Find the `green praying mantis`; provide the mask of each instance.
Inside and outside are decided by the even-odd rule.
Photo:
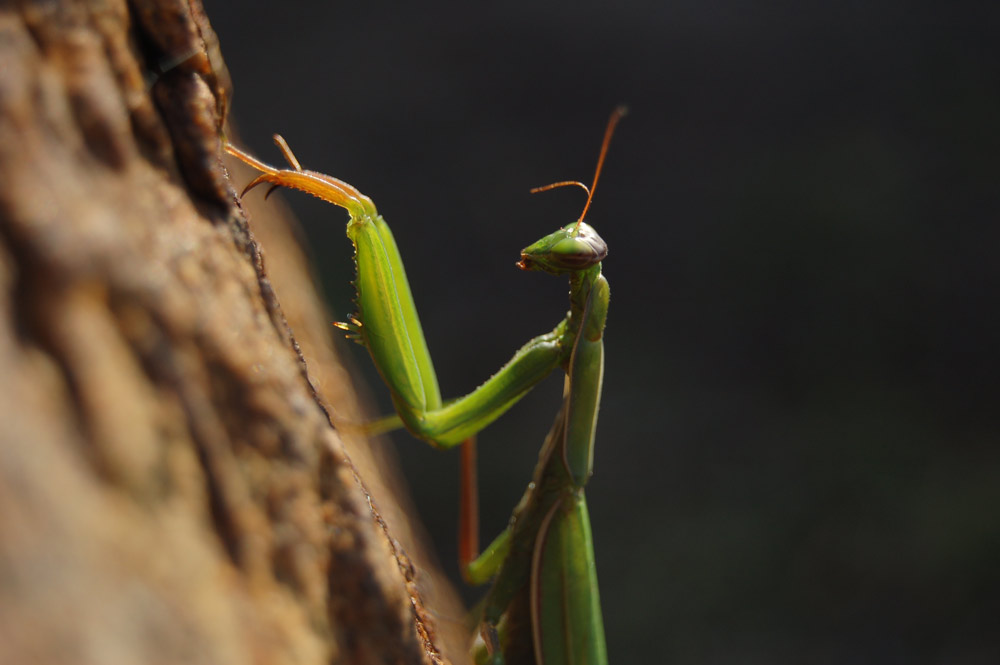
[[[261,172],[243,190],[243,194],[261,184],[298,189],[348,210],[347,235],[355,246],[357,314],[341,327],[366,347],[390,391],[399,422],[416,436],[438,447],[451,448],[463,442],[463,507],[460,520],[460,553],[465,579],[478,585],[494,579],[485,599],[475,654],[479,663],[606,665],[607,659],[592,540],[584,488],[592,473],[596,425],[603,378],[603,336],[609,300],[609,284],[600,271],[608,246],[585,220],[613,132],[625,109],[619,107],[609,118],[591,188],[576,181],[557,182],[531,191],[542,191],[568,185],[580,186],[589,193],[581,217],[522,250],[518,268],[570,277],[570,311],[552,330],[527,342],[500,370],[473,392],[448,402],[443,400],[400,255],[390,230],[371,199],[344,181],[302,168],[285,141],[276,134],[274,138],[291,169],[274,168],[227,143],[226,151]],[[504,531],[477,557],[478,535],[472,502],[474,482],[473,438],[558,367],[566,373],[562,405],[542,447],[533,478]]]

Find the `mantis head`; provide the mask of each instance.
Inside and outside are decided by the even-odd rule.
[[[578,220],[548,235],[521,251],[521,259],[517,264],[522,270],[538,270],[557,275],[584,270],[601,262],[606,256],[608,251],[606,243],[589,224]]]
[[[522,250],[521,259],[517,266],[524,270],[539,270],[554,274],[561,274],[585,270],[601,262],[607,255],[607,245],[591,226],[583,221],[590,206],[612,135],[619,120],[626,112],[625,107],[621,106],[613,111],[607,125],[592,184],[589,188],[579,181],[562,181],[531,189],[532,194],[565,186],[578,186],[588,193],[587,201],[578,220],[560,229]]]

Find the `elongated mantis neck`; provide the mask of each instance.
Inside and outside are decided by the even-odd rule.
[[[579,329],[594,282],[602,275],[601,264],[599,263],[587,269],[569,273],[570,291],[569,333],[575,335]]]

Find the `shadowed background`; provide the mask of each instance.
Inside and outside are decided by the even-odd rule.
[[[1000,418],[997,414],[1000,169],[999,5],[914,3],[615,2],[605,3],[316,3],[278,10],[273,2],[242,2],[237,12],[215,0],[207,8],[235,82],[232,106],[244,146],[271,163],[281,161],[269,135],[281,131],[305,167],[342,177],[373,198],[397,235],[445,396],[465,393],[488,377],[526,340],[553,327],[567,308],[565,281],[515,269],[519,249],[577,216],[585,198],[574,189],[529,196],[528,188],[561,179],[590,180],[607,116],[617,103],[629,103],[588,218],[610,245],[604,269],[612,288],[595,476],[588,487],[611,662],[742,663],[768,662],[995,663],[1000,656],[995,617],[1000,615]],[[485,540],[501,529],[527,481],[559,399],[562,380],[555,377],[483,434],[480,447]],[[455,557],[457,454],[436,452],[402,433],[395,437],[417,504],[446,567]],[[352,261],[343,212],[302,195],[285,194],[299,215],[332,309],[343,319],[350,311]],[[392,408],[361,347],[355,357],[384,413]]]

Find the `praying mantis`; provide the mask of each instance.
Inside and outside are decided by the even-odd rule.
[[[227,143],[226,150],[261,173],[244,188],[243,194],[261,184],[300,190],[345,209],[349,215],[347,234],[355,248],[357,314],[340,326],[367,349],[390,392],[399,422],[417,437],[444,449],[463,443],[463,495],[467,499],[461,515],[460,553],[465,579],[478,585],[494,579],[485,599],[475,655],[479,663],[606,665],[607,659],[589,517],[583,490],[592,473],[596,425],[603,378],[603,339],[610,289],[600,270],[608,246],[585,220],[613,132],[625,109],[620,106],[609,118],[591,188],[576,181],[557,182],[531,191],[542,191],[568,185],[581,186],[589,196],[580,217],[522,250],[518,268],[568,276],[570,284],[570,310],[554,329],[527,342],[499,371],[471,393],[448,402],[443,400],[400,255],[391,232],[370,198],[347,183],[327,175],[303,169],[283,138],[273,137],[291,168],[277,169]],[[562,405],[544,442],[531,483],[515,509],[507,528],[479,556],[474,510],[469,507],[475,475],[471,439],[558,367],[566,373]]]

